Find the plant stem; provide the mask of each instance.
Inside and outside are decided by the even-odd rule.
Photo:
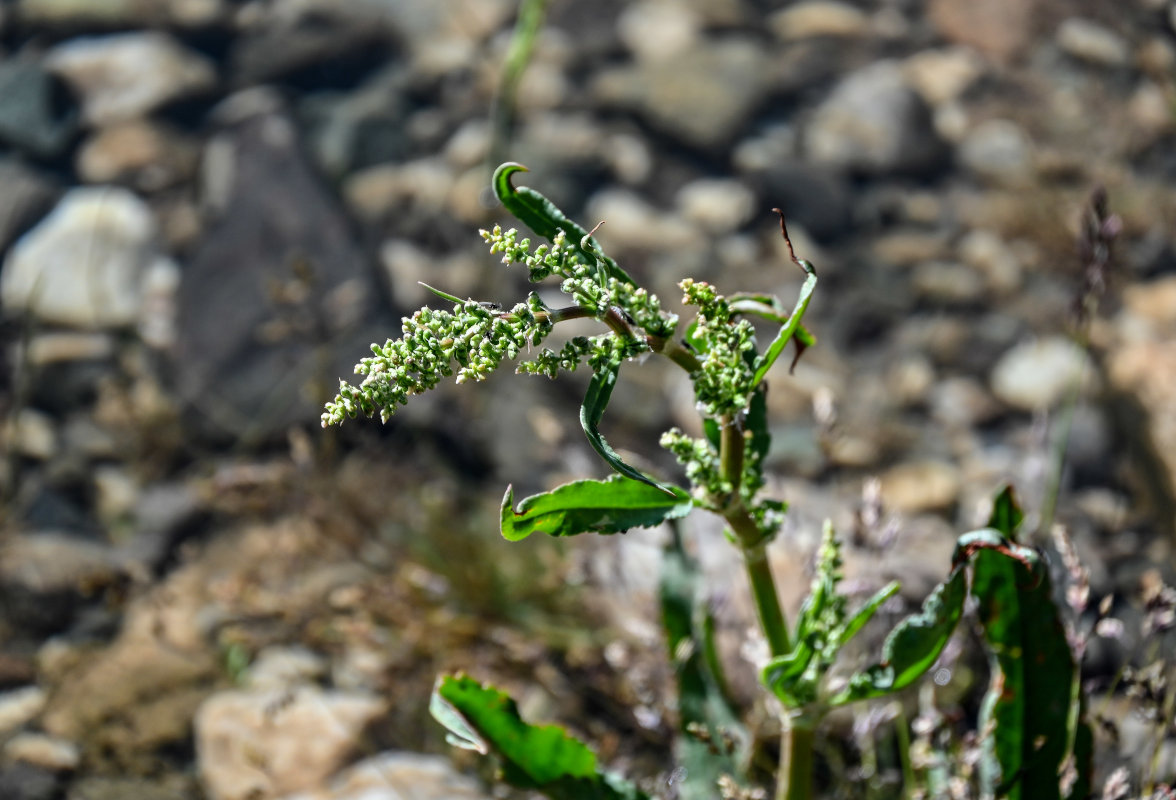
[[[780,763],[777,779],[776,800],[810,800],[813,795],[813,775],[812,760],[815,726],[815,722],[802,713],[785,711],[781,719],[783,725],[781,742]]]
[[[742,548],[746,572],[748,576],[759,621],[773,657],[785,655],[791,651],[787,623],[779,601],[774,578],[767,555],[765,545],[761,544]]]

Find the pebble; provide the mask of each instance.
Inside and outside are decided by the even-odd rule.
[[[1072,57],[1092,65],[1106,67],[1124,67],[1130,62],[1130,49],[1126,41],[1117,33],[1095,22],[1080,18],[1070,18],[1063,21],[1056,31],[1056,42],[1061,50]]]
[[[78,153],[76,163],[79,176],[87,183],[126,183],[142,191],[153,192],[189,179],[194,175],[198,161],[196,149],[186,137],[161,125],[141,120],[131,120],[100,129],[83,144]]]
[[[978,270],[984,275],[988,289],[1003,295],[1012,293],[1019,289],[1023,282],[1023,273],[1020,260],[1010,246],[993,230],[977,229],[968,232],[958,243],[958,254],[962,261]]]
[[[755,211],[756,201],[754,193],[739,181],[726,179],[700,179],[685,185],[677,192],[676,203],[683,217],[712,234],[730,233],[750,221]]]
[[[76,130],[78,115],[77,106],[66,98],[60,80],[37,64],[18,60],[6,60],[0,63],[0,141],[40,158],[52,158],[61,154],[69,144]]]
[[[58,439],[55,424],[49,415],[32,408],[23,408],[16,414],[13,445],[16,452],[26,457],[44,461],[53,457],[58,452]]]
[[[869,32],[869,19],[866,14],[854,6],[834,0],[806,0],[775,12],[768,18],[768,27],[782,41],[794,41],[817,37],[860,37]]]
[[[882,501],[888,509],[905,514],[945,511],[955,504],[959,496],[962,484],[959,469],[949,463],[935,460],[922,460],[900,464],[889,469],[880,476]]]
[[[303,646],[295,645],[276,645],[265,648],[257,655],[249,666],[246,678],[247,685],[250,689],[261,690],[278,690],[312,682],[323,676],[327,669],[326,660],[320,655]]]
[[[309,685],[277,690],[227,690],[212,695],[200,708],[194,721],[198,768],[204,786],[211,800],[247,800],[258,797],[273,797],[318,787],[342,768],[359,743],[365,727],[387,710],[385,701],[368,693],[327,691]]]
[[[449,758],[405,752],[389,752],[375,755],[348,767],[331,780],[325,789],[286,795],[280,800],[489,800],[489,796],[481,791],[476,781],[456,771]]]
[[[765,55],[760,44],[748,39],[726,38],[718,41],[701,43],[665,61],[649,61],[603,70],[591,81],[590,92],[596,104],[633,111],[654,126],[686,144],[712,151],[729,149],[737,133],[771,88],[772,76],[764,67]]]
[[[972,50],[962,47],[952,47],[936,50],[927,50],[914,54],[902,63],[908,81],[930,106],[936,106],[956,101],[983,76],[985,69],[984,61]]]
[[[619,38],[638,59],[652,61],[665,61],[698,45],[701,20],[686,4],[664,0],[640,0],[626,5],[618,16],[616,25]]]
[[[930,410],[934,419],[949,428],[969,430],[995,419],[1002,410],[1000,405],[985,388],[980,381],[969,376],[954,376],[944,379],[932,388],[930,395]]]
[[[4,744],[3,753],[6,759],[16,762],[22,762],[53,771],[71,771],[77,769],[81,761],[80,748],[74,743],[67,740],[42,734],[22,733],[13,737]]]
[[[155,246],[156,226],[151,210],[143,201],[127,190],[116,187],[92,188],[79,186],[65,195],[50,215],[17,242],[8,255],[0,275],[0,300],[9,311],[27,311],[43,321],[83,328],[121,327],[134,323],[139,316],[143,272],[152,261],[160,257]]]
[[[0,736],[6,735],[21,728],[32,720],[41,712],[45,705],[47,697],[46,692],[38,686],[29,686],[12,690],[0,694]]]
[[[918,295],[925,300],[938,304],[956,305],[977,303],[984,298],[985,290],[983,277],[970,267],[956,262],[944,261],[925,261],[916,266],[912,276],[912,285]]]
[[[675,248],[684,250],[700,246],[702,242],[698,231],[679,217],[656,208],[635,192],[623,189],[605,189],[590,197],[585,214],[586,218],[606,222],[597,235],[607,253],[615,255],[626,250],[662,250],[671,242]]]
[[[92,361],[105,360],[113,357],[116,351],[115,341],[110,334],[104,333],[74,332],[37,333],[28,343],[27,355],[30,364],[40,366],[77,361]]]
[[[46,55],[45,62],[47,67],[64,78],[82,96],[83,118],[91,125],[100,126],[143,116],[172,101],[209,91],[215,87],[217,79],[214,65],[205,57],[183,46],[167,34],[151,31],[113,34],[106,36],[76,38],[57,46]]]
[[[895,61],[885,60],[873,63],[850,74],[839,83],[824,102],[817,108],[804,131],[804,152],[815,161],[849,171],[860,171],[874,174],[919,173],[935,170],[946,158],[947,150],[933,128],[930,113],[923,101],[907,84],[901,66]]]
[[[1026,183],[1032,179],[1032,146],[1028,137],[1017,123],[1004,119],[990,119],[979,123],[966,133],[958,148],[958,156],[961,164],[978,177],[1000,183]]]
[[[1033,39],[1035,4],[1018,0],[988,0],[979,4],[973,0],[929,0],[925,15],[943,37],[955,43],[969,46],[1003,64],[1008,64],[1021,54]]]
[[[1034,341],[1016,344],[1001,356],[992,371],[989,384],[995,396],[1008,405],[1024,411],[1046,410],[1054,407],[1070,390],[1075,380],[1084,375],[1089,376],[1089,357],[1071,340],[1062,336],[1051,336]]]

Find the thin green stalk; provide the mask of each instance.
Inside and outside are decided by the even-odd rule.
[[[813,796],[813,770],[812,759],[815,736],[815,722],[801,713],[786,713],[782,717],[783,726],[781,744],[780,763],[777,781],[776,800],[810,800]]]
[[[505,159],[513,127],[516,97],[523,72],[530,61],[538,35],[546,14],[547,0],[522,0],[510,44],[500,76],[500,81],[491,114],[492,127],[491,142],[488,151],[488,163],[492,169]]]

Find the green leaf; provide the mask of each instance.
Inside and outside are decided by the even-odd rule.
[[[512,487],[507,488],[501,507],[501,533],[509,541],[519,541],[536,532],[558,537],[589,533],[609,534],[622,532],[634,527],[651,527],[668,520],[684,516],[692,509],[692,500],[687,492],[675,486],[668,491],[614,474],[604,481],[584,480],[565,484],[551,491],[524,498],[515,511]]]
[[[899,591],[901,585],[897,582],[891,582],[874,594],[858,611],[854,616],[845,623],[838,633],[838,646],[842,646],[846,643],[865,626],[883,604]]]
[[[801,637],[798,632],[793,650],[788,654],[771,659],[763,668],[760,675],[761,681],[780,701],[787,709],[800,709],[813,700],[814,688],[806,677],[806,673],[816,653],[807,637]]]
[[[456,744],[486,754],[492,753],[501,760],[503,781],[514,787],[537,790],[557,800],[649,800],[648,796],[623,779],[599,771],[595,754],[585,745],[555,725],[537,726],[523,722],[513,699],[493,687],[483,685],[468,676],[440,676],[431,697],[430,711],[436,720],[446,727]]]
[[[781,328],[766,352],[756,360],[756,367],[752,384],[760,384],[791,339],[796,337],[800,348],[810,346],[815,340],[806,330],[802,336],[795,336],[801,328],[801,322],[806,311],[817,283],[817,276],[814,268],[809,262],[802,260],[796,261],[804,270],[807,276],[801,288],[796,305],[789,319]]]
[[[1024,519],[1024,514],[1016,498],[1012,485],[1005,485],[994,499],[993,508],[988,523],[988,527],[996,530],[1012,541],[1016,541],[1015,533]]]
[[[512,177],[515,173],[528,171],[526,167],[516,162],[505,162],[495,170],[492,180],[492,186],[499,200],[508,211],[538,235],[553,241],[558,232],[563,231],[569,242],[579,250],[586,263],[603,265],[609,276],[629,285],[635,285],[633,279],[610,258],[603,253],[588,231],[567,217],[558,207],[542,194],[528,187],[513,187]]]
[[[581,425],[592,447],[616,472],[659,489],[667,494],[674,495],[674,490],[670,486],[654,480],[623,461],[607,442],[599,432],[598,427],[612,394],[619,373],[619,364],[608,364],[597,370],[592,376],[580,414]]]
[[[972,565],[972,594],[977,602],[977,614],[988,647],[992,674],[990,685],[981,709],[981,729],[991,732],[982,742],[981,782],[986,791],[1018,800],[1060,800],[1059,772],[1072,744],[1069,730],[1076,668],[1052,594],[1048,570],[1035,551],[1002,538],[997,546],[990,544],[996,530],[988,530],[966,539]]]
[[[830,701],[834,705],[881,696],[898,691],[910,685],[928,669],[939,656],[961,618],[967,589],[966,575],[962,566],[956,566],[945,582],[941,583],[925,600],[920,613],[906,617],[889,635],[883,645],[883,656],[880,662],[852,676],[847,687]]]
[[[732,736],[741,745],[747,742],[746,733],[727,699],[720,664],[713,639],[706,634],[713,622],[700,597],[701,576],[698,564],[685,551],[677,531],[664,551],[660,591],[663,626],[666,632],[668,649],[677,674],[678,701],[680,734],[674,742],[676,763],[685,768],[685,777],[678,784],[680,800],[711,800],[718,796],[717,782],[723,774],[739,776],[739,755],[714,746],[723,742],[725,733]],[[714,744],[703,741],[687,728],[704,728]]]

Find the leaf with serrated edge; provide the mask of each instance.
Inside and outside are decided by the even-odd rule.
[[[685,516],[692,509],[692,498],[681,488],[673,487],[668,491],[618,475],[614,475],[604,480],[584,480],[565,484],[553,490],[523,499],[515,510],[512,486],[508,487],[502,502],[500,523],[502,535],[510,541],[520,541],[536,531],[557,537],[589,533],[609,534],[622,532],[635,527],[653,527],[665,521]]]

